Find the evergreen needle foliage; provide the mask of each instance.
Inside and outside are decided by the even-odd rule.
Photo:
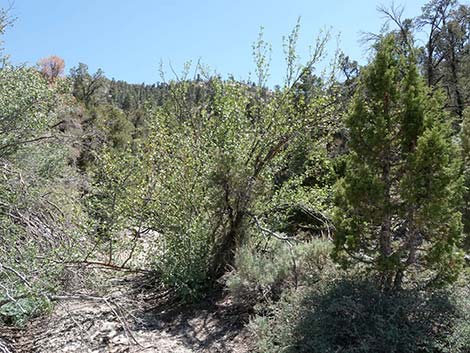
[[[376,54],[374,59],[363,71],[346,123],[350,131],[350,154],[347,159],[346,175],[337,185],[335,255],[337,259],[348,263],[360,262],[379,273],[382,286],[385,290],[401,288],[405,275],[419,271],[434,270],[436,274],[431,280],[437,283],[455,280],[462,264],[462,253],[459,249],[462,231],[461,216],[459,210],[462,187],[457,149],[451,138],[451,133],[440,97],[437,93],[433,95],[426,88],[416,65],[415,50],[399,43],[395,35],[391,34],[381,39],[375,46]]]
[[[300,20],[284,39],[285,79],[281,86],[269,87],[271,46],[263,38],[263,27],[252,47],[256,78],[253,82],[224,78],[198,63],[192,78],[190,62],[168,82],[161,67],[162,83],[140,85],[107,79],[101,69],[92,74],[83,62],[64,76],[64,61],[55,55],[40,60],[37,67],[13,66],[2,56],[0,70],[0,324],[25,324],[30,317],[50,310],[53,300],[94,288],[103,268],[114,276],[125,271],[146,273],[145,280],[135,275],[136,285],[184,301],[202,300],[225,284],[226,303],[233,303],[254,315],[248,325],[255,339],[254,347],[258,352],[470,353],[470,302],[468,265],[470,245],[470,108],[466,109],[470,90],[470,7],[455,0],[430,0],[417,19],[402,19],[400,8],[380,8],[397,28],[373,37],[371,62],[363,67],[339,50],[321,76],[316,73],[329,39],[329,33],[319,35],[303,65],[296,46],[300,36]],[[428,33],[425,45],[415,49],[413,35],[418,29]],[[0,9],[0,36],[10,21],[8,12]]]

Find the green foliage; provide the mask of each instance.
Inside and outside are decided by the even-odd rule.
[[[310,233],[310,236],[328,236],[332,229],[329,218],[325,216],[331,209],[333,201],[333,186],[336,180],[336,174],[334,170],[334,162],[326,154],[325,148],[316,141],[323,141],[323,137],[303,135],[288,147],[285,158],[280,163],[274,176],[275,184],[268,199],[263,200],[267,221],[275,230],[293,235],[300,235],[299,233]],[[307,213],[313,213],[310,217]]]
[[[15,19],[11,17],[9,12],[7,9],[1,8],[0,9],[0,36],[4,36],[5,30],[8,26],[11,26]],[[3,40],[0,39],[0,57],[4,60],[8,59],[8,57],[5,57],[3,53],[4,49],[3,44],[4,44]]]
[[[330,257],[332,246],[330,242],[323,240],[314,240],[307,242],[300,242],[292,243],[271,238],[264,238],[257,242],[253,240],[241,247],[237,253],[235,260],[235,269],[227,275],[226,284],[232,296],[240,303],[253,306],[258,303],[268,303],[279,298],[284,291],[317,282],[326,278],[334,271],[334,266],[331,262]]]
[[[313,75],[313,67],[322,56],[328,36],[322,36],[318,41],[307,64],[302,66],[295,51],[299,28],[299,23],[285,43],[289,77],[283,89],[273,92],[265,87],[269,65],[269,45],[263,40],[262,33],[252,48],[260,86],[208,76],[200,64],[194,80],[188,80],[189,64],[177,80],[151,87],[132,85],[91,76],[83,64],[72,70],[73,94],[86,106],[84,119],[85,143],[79,160],[82,170],[89,172],[91,179],[84,201],[91,219],[87,229],[98,244],[93,256],[107,256],[108,262],[129,263],[130,258],[118,258],[124,252],[133,253],[132,241],[149,235],[155,238],[152,260],[157,275],[166,286],[175,288],[184,298],[196,297],[234,265],[235,252],[253,230],[253,215],[261,215],[270,222],[288,223],[292,217],[289,210],[297,204],[312,210],[319,208],[322,213],[331,201],[332,169],[323,150],[335,110],[333,103],[335,94],[322,79]],[[111,106],[101,104],[104,96]],[[297,169],[290,173],[293,164],[298,164]]]
[[[251,215],[262,213],[267,209],[274,194],[276,174],[286,163],[291,146],[299,146],[305,135],[320,136],[324,121],[328,119],[334,110],[330,103],[331,99],[319,90],[303,105],[304,109],[296,109],[296,93],[290,86],[279,92],[269,92],[261,87],[252,87],[243,83],[212,78],[206,82],[191,82],[184,79],[168,84],[172,99],[167,100],[163,106],[154,108],[148,122],[146,136],[123,153],[106,148],[100,154],[100,164],[96,173],[100,176],[96,193],[103,200],[114,200],[106,206],[101,203],[93,208],[116,215],[117,219],[122,219],[121,229],[147,229],[161,233],[161,242],[155,256],[155,263],[160,277],[165,283],[192,295],[225,273],[227,265],[233,265],[235,251],[244,241],[251,226]],[[315,155],[314,150],[321,150],[323,146],[318,144],[311,147],[310,164],[298,179],[307,178],[306,174],[314,178],[316,161],[325,157],[320,151]],[[193,93],[198,85],[204,85],[209,93],[203,101],[194,101]],[[323,171],[310,182],[311,188],[321,189]],[[314,206],[321,203],[326,196],[314,196],[320,199]],[[115,228],[110,233],[117,234]],[[291,186],[299,182],[292,181]],[[278,192],[288,194],[286,190]]]
[[[88,73],[88,66],[83,63],[79,63],[78,67],[70,69],[70,76],[73,82],[72,92],[78,101],[82,102],[86,107],[90,107],[104,101],[105,80],[103,71],[99,69],[93,74]]]
[[[15,152],[18,146],[33,138],[38,137],[38,133],[45,131],[47,125],[53,121],[55,117],[51,114],[53,107],[56,102],[54,94],[54,88],[48,85],[46,79],[41,76],[42,75],[33,68],[5,66],[0,71],[0,127],[1,131],[0,150],[0,157],[6,156],[7,154]]]
[[[461,134],[462,156],[463,162],[463,171],[465,188],[464,199],[464,206],[462,211],[462,215],[463,225],[465,236],[464,242],[465,248],[468,252],[470,249],[470,110],[466,109],[464,113],[464,120],[462,129]]]
[[[33,317],[38,316],[46,312],[51,309],[51,302],[46,298],[39,296],[29,296],[25,298],[17,299],[16,302],[11,302],[2,306],[0,310],[0,323],[5,325],[12,326],[25,326],[29,319]]]
[[[252,45],[253,55],[254,60],[256,65],[256,75],[258,78],[258,86],[263,87],[265,86],[269,77],[269,67],[271,59],[271,45],[264,40],[263,36],[263,32],[264,28],[261,26],[257,41]]]
[[[417,17],[415,22],[420,29],[425,28],[430,33],[422,49],[422,55],[423,69],[428,85],[435,88],[444,88],[447,95],[447,106],[452,113],[449,118],[452,122],[455,132],[460,131],[464,109],[468,101],[470,63],[468,33],[470,7],[466,3],[454,0],[431,0],[423,6],[421,15]]]
[[[67,81],[58,79],[54,84],[50,84],[37,72],[31,68],[6,66],[0,69],[0,128],[1,134],[0,157],[1,161],[0,179],[0,320],[9,323],[23,324],[29,316],[37,314],[49,305],[48,296],[64,285],[61,274],[64,268],[62,261],[73,256],[80,250],[74,248],[79,237],[78,228],[82,215],[77,184],[80,179],[73,168],[68,165],[70,154],[64,134],[49,127],[60,121],[71,105]]]
[[[93,113],[96,117],[93,125],[98,129],[101,130],[107,141],[103,142],[108,146],[117,149],[125,150],[127,147],[132,145],[135,127],[123,111],[115,107],[103,105],[96,109],[95,109]]]
[[[468,312],[468,293],[461,296],[465,287],[455,287],[454,291],[427,291],[409,290],[385,293],[378,288],[376,284],[353,277],[351,278],[320,282],[315,286],[299,291],[286,291],[281,300],[273,305],[269,315],[257,317],[250,323],[250,327],[256,338],[258,352],[319,352],[323,353],[332,352],[411,352],[468,352],[470,339],[467,322]]]
[[[462,189],[459,162],[449,128],[444,122],[446,117],[438,95],[428,97],[421,78],[418,73],[413,54],[396,45],[394,35],[387,35],[377,45],[376,57],[363,72],[360,85],[353,100],[347,123],[350,133],[350,155],[347,160],[346,176],[337,184],[336,215],[337,232],[335,238],[337,259],[368,264],[369,268],[381,272],[384,289],[400,288],[406,271],[429,269],[435,270],[437,274],[433,280],[440,283],[455,280],[462,265],[462,254],[458,249],[461,233],[461,225],[459,207]]]
[[[422,58],[423,66],[418,67],[410,33],[413,22],[394,18],[401,30],[381,37],[374,47],[375,57],[358,78],[358,64],[342,54],[339,58],[346,82],[336,82],[335,66],[329,79],[315,75],[315,67],[324,54],[329,35],[320,35],[304,66],[296,50],[300,32],[300,21],[285,39],[286,77],[282,88],[268,89],[271,46],[263,38],[263,28],[252,47],[257,83],[225,80],[198,65],[193,79],[188,78],[190,63],[175,81],[141,86],[107,79],[101,70],[91,75],[84,63],[71,70],[69,78],[47,81],[36,69],[5,64],[0,68],[0,324],[24,325],[29,318],[51,309],[51,295],[71,288],[76,264],[84,259],[109,266],[133,267],[142,263],[154,272],[160,286],[174,290],[184,300],[200,299],[224,274],[231,296],[257,313],[250,325],[259,352],[401,352],[468,353],[470,349],[470,296],[467,277],[457,277],[463,265],[460,247],[462,224],[470,249],[470,113],[461,113],[468,94],[468,6],[445,0],[433,0],[425,7],[420,21],[435,28]],[[454,142],[461,118],[465,118],[461,131],[462,165]],[[341,272],[331,258],[332,251],[336,260],[362,274]],[[0,9],[0,35],[9,21],[8,14]],[[443,284],[457,280],[453,287],[438,290],[428,284]],[[436,87],[447,87],[447,103]],[[335,227],[329,217],[335,201]],[[425,70],[429,90],[418,72]],[[444,112],[446,107],[458,116],[457,120]],[[341,117],[351,102],[345,122]]]

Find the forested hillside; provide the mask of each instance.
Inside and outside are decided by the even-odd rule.
[[[71,316],[70,327],[77,326],[90,340],[69,337],[64,346],[47,346],[47,339],[27,345],[20,340],[59,312],[68,300],[91,300],[107,306],[128,339],[124,344],[102,339],[94,352],[174,351],[241,352],[329,352],[470,353],[470,5],[452,0],[431,0],[416,18],[406,19],[398,7],[382,7],[378,14],[387,23],[382,32],[365,36],[371,59],[363,67],[339,48],[335,54],[325,52],[331,40],[329,32],[318,36],[307,59],[301,63],[296,49],[302,25],[298,22],[284,40],[286,75],[282,86],[268,86],[270,49],[261,32],[252,47],[256,78],[244,81],[216,74],[202,64],[189,64],[177,72],[162,67],[160,83],[138,85],[107,78],[102,69],[92,73],[84,62],[64,73],[64,61],[58,56],[44,57],[35,66],[15,65],[1,51],[0,88],[0,352],[92,352],[89,345],[100,338]],[[142,328],[162,332],[174,326],[143,323],[151,314],[136,305],[121,306],[117,299],[142,299],[142,308],[159,307],[184,313],[205,303],[223,303],[223,309],[207,309],[208,315],[229,331],[217,337],[215,346],[186,344],[187,350],[144,345]],[[10,12],[0,11],[0,32],[14,30]]]

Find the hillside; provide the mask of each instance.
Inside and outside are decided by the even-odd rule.
[[[339,49],[328,56],[332,35],[324,31],[314,40],[306,60],[299,61],[300,19],[284,40],[285,81],[274,88],[269,83],[271,46],[265,39],[262,28],[252,48],[256,75],[245,80],[214,73],[199,63],[177,72],[170,64],[171,76],[161,67],[161,83],[137,85],[108,78],[100,68],[94,74],[83,62],[65,74],[65,61],[56,55],[43,58],[35,65],[15,65],[1,51],[0,82],[0,352],[111,352],[408,353],[470,353],[470,82],[470,4],[447,0],[431,0],[415,18],[403,18],[403,11],[393,6],[378,9],[387,24],[380,33],[367,35],[370,60],[362,66]],[[10,10],[0,10],[0,33],[13,29]]]

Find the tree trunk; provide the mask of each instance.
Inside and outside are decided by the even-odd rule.
[[[211,274],[212,279],[217,279],[224,275],[228,267],[234,266],[235,252],[243,238],[243,225],[245,218],[245,212],[237,212],[234,218],[230,220],[229,230],[225,233],[219,243],[216,243],[212,259]]]
[[[390,174],[390,164],[388,160],[384,164],[382,172],[382,179],[385,185],[385,195],[384,199],[385,206],[384,215],[379,236],[379,242],[380,260],[383,266],[382,281],[384,289],[387,290],[391,289],[393,282],[393,272],[390,270],[388,262],[390,256],[392,252],[391,243],[391,222],[390,201],[390,191],[391,187]]]

